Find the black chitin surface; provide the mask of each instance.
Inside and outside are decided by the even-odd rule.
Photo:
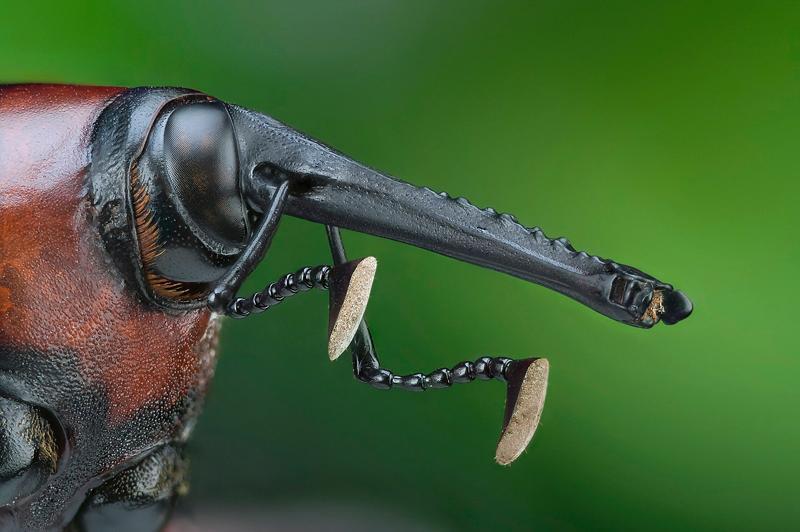
[[[135,511],[159,502],[162,506],[172,502],[172,497],[161,496],[148,498],[148,493],[131,486],[125,492],[114,479],[116,474],[142,461],[148,462],[154,446],[170,443],[180,446],[188,435],[196,415],[199,398],[192,393],[168,408],[156,402],[142,406],[132,418],[116,426],[108,426],[109,402],[103,389],[87,382],[77,370],[77,355],[68,350],[55,348],[47,353],[0,349],[0,394],[44,410],[55,434],[58,447],[58,464],[54,471],[32,492],[34,496],[21,499],[12,507],[0,508],[0,529],[48,530],[60,523],[53,517],[74,515],[84,503],[84,497],[106,492],[103,482],[114,482],[116,496],[114,501]],[[162,474],[167,477],[162,483],[180,486],[184,472],[170,464]],[[166,515],[166,508],[162,508],[162,518],[151,530],[156,530]],[[100,500],[93,503],[92,508],[104,503]]]

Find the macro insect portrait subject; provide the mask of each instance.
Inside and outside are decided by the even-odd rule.
[[[377,266],[376,258],[348,258],[338,228],[344,228],[406,243],[548,287],[618,322],[640,328],[677,323],[691,314],[692,304],[679,290],[637,269],[576,250],[565,238],[553,239],[508,215],[401,181],[367,167],[261,113],[223,102],[198,91],[173,88],[124,88],[57,85],[8,85],[0,87],[0,529],[27,530],[157,530],[166,521],[175,498],[186,489],[184,445],[189,437],[214,369],[218,331],[223,316],[244,319],[310,290],[329,290],[328,356],[333,361],[350,348],[355,379],[376,388],[424,391],[483,380],[504,381],[508,396],[495,461],[505,466],[519,457],[533,437],[545,399],[549,366],[546,359],[485,356],[427,373],[398,375],[380,364],[364,315]],[[253,295],[239,294],[242,283],[265,256],[284,214],[321,224],[327,232],[332,257],[286,274]]]

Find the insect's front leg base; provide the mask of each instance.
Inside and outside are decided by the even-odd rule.
[[[119,473],[92,491],[75,520],[72,529],[84,532],[96,532],[113,530],[117,532],[134,531],[143,532],[160,530],[169,517],[177,497],[185,494],[188,490],[187,476],[188,464],[183,455],[183,449],[169,444],[156,450],[136,465]]]

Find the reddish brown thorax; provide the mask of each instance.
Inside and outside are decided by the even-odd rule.
[[[7,352],[26,352],[26,365],[50,364],[46,357],[62,357],[78,377],[68,379],[70,388],[54,405],[47,405],[65,426],[71,456],[78,460],[85,449],[94,446],[88,454],[103,455],[95,470],[84,464],[79,475],[61,471],[55,474],[71,476],[60,484],[78,492],[85,490],[94,476],[117,467],[148,446],[179,437],[196,413],[194,404],[203,394],[214,368],[217,331],[216,320],[204,309],[168,314],[145,303],[133,287],[126,285],[103,246],[88,192],[86,173],[90,163],[92,126],[103,109],[123,89],[48,85],[14,85],[0,87],[0,292],[0,346]],[[144,422],[141,449],[121,447],[117,456],[112,450],[115,431],[136,422],[147,408],[172,415],[175,422]],[[102,396],[103,411],[86,412],[77,408],[74,413],[63,397],[74,397],[76,403],[89,396]],[[92,433],[71,424],[71,417],[96,416]],[[57,376],[48,375],[55,390],[60,386]]]

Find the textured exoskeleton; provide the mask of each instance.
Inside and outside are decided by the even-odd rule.
[[[186,89],[164,88],[129,89],[54,85],[0,85],[0,529],[158,530],[176,498],[186,487],[183,451],[214,369],[220,316],[242,317],[263,311],[292,295],[316,288],[330,289],[329,356],[334,360],[350,345],[357,379],[379,388],[427,390],[480,379],[508,382],[506,413],[496,459],[505,465],[519,456],[533,436],[544,400],[549,366],[545,359],[482,358],[425,374],[397,375],[380,366],[363,316],[377,263],[371,257],[348,262],[337,228],[342,227],[408,243],[547,286],[617,321],[643,328],[680,321],[691,313],[691,302],[672,287],[636,269],[576,251],[565,239],[548,239],[540,230],[523,227],[515,218],[397,180],[366,167],[267,116]],[[248,298],[236,296],[241,283],[263,257],[284,213],[326,225],[335,264],[300,269]]]

